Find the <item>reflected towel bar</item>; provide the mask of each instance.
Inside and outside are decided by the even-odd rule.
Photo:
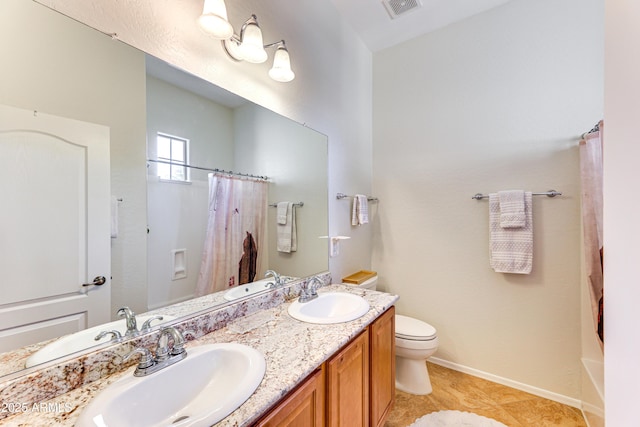
[[[533,193],[531,194],[535,196],[541,195],[545,195],[549,197],[553,197],[562,195],[562,193],[555,190],[548,190],[547,192]],[[483,195],[482,193],[478,193],[473,196],[472,195],[472,199],[480,200],[484,198],[488,198],[490,196],[486,195]]]
[[[293,203],[293,206],[298,207],[300,207],[304,206],[304,202],[299,202],[297,203]],[[268,205],[271,207],[277,207],[277,203],[272,203]]]
[[[336,198],[338,200],[346,198],[352,197],[354,196],[350,196],[343,193],[337,193]],[[367,196],[367,201],[374,202],[378,202],[378,198],[375,197]]]

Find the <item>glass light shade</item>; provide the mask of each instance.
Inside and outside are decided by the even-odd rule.
[[[281,82],[287,82],[292,81],[295,77],[295,73],[291,70],[290,61],[290,57],[288,52],[286,48],[282,46],[277,48],[274,57],[273,67],[269,71],[269,75],[273,80]]]
[[[198,19],[199,26],[206,32],[216,38],[221,39],[228,39],[232,37],[233,33],[233,28],[228,21],[226,7],[224,0],[205,0],[203,11],[202,15]]]
[[[266,61],[268,57],[266,50],[264,50],[262,33],[257,23],[248,23],[245,28],[241,36],[242,40],[239,47],[243,60],[253,63],[261,63]]]

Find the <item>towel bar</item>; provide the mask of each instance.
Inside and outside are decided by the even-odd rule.
[[[562,192],[559,192],[555,190],[548,190],[547,192],[533,193],[531,194],[535,196],[540,195],[545,195],[549,197],[553,197],[562,195]],[[483,195],[482,193],[478,193],[473,196],[472,195],[472,199],[480,200],[484,198],[488,198],[490,196],[486,195]]]
[[[304,206],[304,202],[299,202],[297,203],[293,203],[293,206],[298,207],[300,207]],[[277,207],[277,203],[272,203],[268,205],[271,207]]]

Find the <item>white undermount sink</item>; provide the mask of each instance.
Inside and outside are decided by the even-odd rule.
[[[263,379],[266,366],[264,356],[253,348],[237,343],[219,343],[187,348],[187,357],[161,370],[143,377],[134,377],[133,372],[110,385],[93,399],[80,415],[76,427],[164,426],[210,426],[220,421],[235,410],[250,397]]]
[[[100,332],[105,331],[117,330],[124,338],[126,331],[126,323],[125,318],[115,321],[88,328],[78,332],[57,339],[31,355],[25,362],[25,367],[28,368],[79,351],[89,348],[96,345],[108,342],[113,339],[111,335],[106,336],[97,341],[95,338]],[[163,320],[156,320],[152,323],[152,327],[164,322],[174,320],[175,316],[162,315]],[[148,315],[136,316],[139,327],[146,321],[154,316]]]
[[[362,316],[368,312],[369,308],[368,302],[363,298],[357,295],[343,292],[329,292],[319,294],[318,297],[310,301],[302,303],[297,300],[292,303],[288,308],[288,312],[290,316],[298,320],[309,323],[322,324],[329,324],[340,323],[354,320]]]
[[[223,298],[228,301],[232,301],[234,300],[252,295],[270,288],[270,285],[274,283],[273,277],[268,279],[263,279],[249,283],[241,285],[236,286],[225,292]]]

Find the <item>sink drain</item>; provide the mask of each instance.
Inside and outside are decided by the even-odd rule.
[[[189,416],[182,416],[178,418],[171,423],[174,424],[175,424],[189,418]]]

